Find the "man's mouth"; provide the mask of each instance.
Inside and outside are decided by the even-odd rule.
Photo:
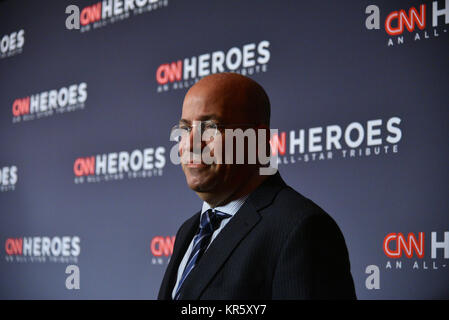
[[[182,157],[181,156],[181,161],[185,167],[190,168],[204,168],[210,166],[202,162],[201,155],[189,153],[184,153]]]
[[[190,163],[186,163],[185,166],[189,168],[202,168],[210,166],[208,165],[203,163],[199,163],[189,162]]]

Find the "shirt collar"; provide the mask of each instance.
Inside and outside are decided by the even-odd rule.
[[[235,215],[241,207],[242,207],[246,200],[249,196],[249,194],[242,197],[232,201],[222,206],[218,206],[212,209],[231,215],[231,216]],[[207,210],[212,208],[208,203],[204,201],[203,204],[202,208],[201,215]]]

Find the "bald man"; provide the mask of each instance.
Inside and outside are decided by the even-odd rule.
[[[222,73],[208,76],[196,83],[185,95],[180,122],[175,128],[183,131],[178,148],[187,184],[203,202],[202,209],[185,222],[177,232],[173,252],[159,291],[158,299],[190,300],[203,299],[215,300],[256,299],[352,299],[356,298],[347,249],[343,235],[334,220],[317,205],[285,184],[279,173],[272,175],[261,175],[259,169],[264,165],[260,162],[238,164],[234,161],[225,161],[227,149],[223,147],[226,143],[225,129],[268,130],[270,118],[270,102],[263,88],[253,80],[235,73]],[[195,154],[200,155],[205,149],[215,161],[208,163],[202,160],[194,162]],[[195,134],[202,135],[205,131],[210,133],[206,139],[195,139]],[[249,159],[248,154],[249,147],[245,152],[245,160]]]

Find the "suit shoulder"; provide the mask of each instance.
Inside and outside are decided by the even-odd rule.
[[[287,186],[281,190],[274,199],[272,206],[282,212],[295,215],[299,218],[304,218],[310,215],[317,214],[327,214],[323,209],[314,202],[289,186]]]
[[[325,221],[335,224],[335,222],[332,217],[314,202],[295,190],[289,186],[281,189],[274,198],[272,203],[261,211],[262,216],[263,216],[277,224],[282,224],[287,230],[296,226],[308,220]]]

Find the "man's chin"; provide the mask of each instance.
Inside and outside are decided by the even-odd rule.
[[[188,185],[190,189],[196,192],[201,193],[209,192],[210,188],[207,184],[203,183],[189,183],[188,181]]]
[[[204,174],[201,174],[201,168],[191,168],[187,169],[190,172],[186,173],[186,181],[189,188],[196,192],[207,192],[212,189],[213,181],[215,179],[213,179],[204,172]]]

